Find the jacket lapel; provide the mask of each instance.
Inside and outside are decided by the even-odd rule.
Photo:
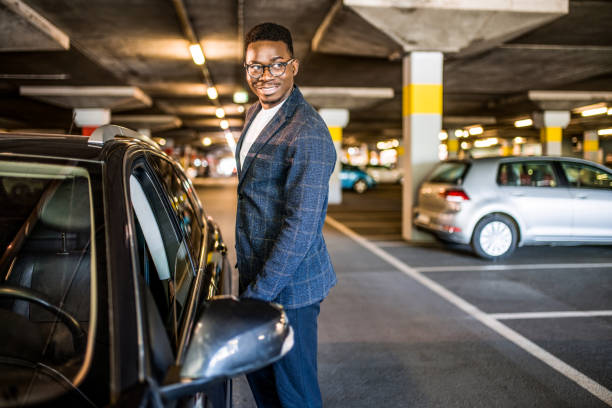
[[[247,132],[253,120],[261,109],[261,106],[258,102],[247,114],[246,122],[241,133],[237,146],[236,145],[235,157],[237,168],[239,178],[242,172],[240,160],[240,152]]]
[[[301,97],[301,94],[297,87],[294,87],[293,91],[279,111],[264,128],[251,147],[252,154],[246,156],[243,167],[242,165],[239,172],[239,182],[238,189],[239,189],[252,163],[257,156],[259,152],[293,114]],[[244,130],[240,142],[241,147],[243,139],[246,134],[246,130]],[[249,122],[249,126],[256,114],[255,111],[253,116]],[[238,147],[236,152],[239,152]]]

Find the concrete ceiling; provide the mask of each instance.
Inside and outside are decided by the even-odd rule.
[[[480,123],[504,136],[516,135],[511,121],[548,107],[534,91],[566,91],[546,96],[559,99],[554,105],[568,108],[605,101],[612,90],[612,1],[570,0],[567,12],[527,13],[524,9],[506,18],[490,11],[483,24],[474,27],[478,12],[471,10],[416,10],[412,2],[426,9],[445,3],[438,0],[247,0],[182,0],[193,32],[204,48],[209,76],[220,93],[218,104],[206,98],[206,82],[202,69],[191,61],[188,38],[177,14],[173,0],[0,0],[0,129],[69,129],[72,117],[71,100],[30,95],[22,90],[44,87],[108,87],[134,90],[139,103],[123,103],[113,113],[116,122],[146,128],[148,115],[153,136],[172,137],[178,143],[198,143],[203,134],[223,144],[226,140],[215,117],[215,107],[225,107],[232,132],[240,131],[243,115],[232,102],[233,91],[247,88],[242,67],[242,36],[254,24],[271,21],[287,26],[293,32],[295,53],[302,63],[296,83],[307,90],[308,99],[319,107],[349,107],[351,120],[345,131],[345,140],[351,143],[371,142],[401,135],[401,56],[408,51],[447,43],[444,65],[444,124],[449,127]],[[579,133],[587,129],[612,126],[612,115],[587,119],[575,117],[567,131]],[[530,3],[564,5],[562,0],[548,0]],[[500,30],[491,35],[483,34],[486,25]],[[590,97],[576,97],[571,91],[590,92]],[[525,135],[537,135],[534,129],[520,131]],[[371,4],[377,4],[376,12],[367,14]],[[355,96],[360,88],[375,88]],[[112,101],[104,101],[105,106],[115,106]]]

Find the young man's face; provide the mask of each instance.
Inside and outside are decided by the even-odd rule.
[[[248,45],[246,52],[245,61],[247,65],[255,64],[266,65],[277,63],[284,63],[290,61],[286,66],[284,73],[278,76],[273,76],[269,67],[265,67],[262,74],[257,79],[246,72],[246,79],[251,89],[257,96],[263,108],[268,109],[273,107],[281,102],[291,93],[294,82],[294,76],[298,74],[299,63],[296,59],[292,59],[287,46],[283,41],[256,41]]]

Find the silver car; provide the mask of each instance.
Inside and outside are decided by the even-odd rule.
[[[439,163],[422,184],[419,191],[414,217],[414,225],[433,233],[442,240],[471,245],[476,254],[486,259],[497,259],[510,255],[517,246],[545,244],[612,244],[612,172],[608,168],[593,162],[573,158],[551,157],[501,157],[476,159],[465,161],[449,161]]]

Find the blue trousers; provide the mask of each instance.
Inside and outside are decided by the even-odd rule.
[[[247,375],[247,379],[258,407],[263,408],[322,408],[322,400],[317,377],[317,321],[320,310],[320,302],[303,308],[291,309],[285,309],[288,319],[294,331],[294,346],[281,360]]]

